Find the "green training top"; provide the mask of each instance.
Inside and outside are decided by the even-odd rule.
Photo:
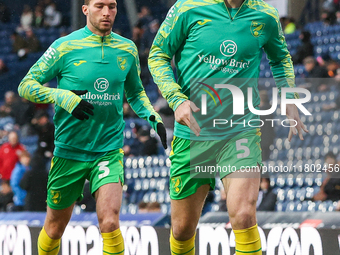
[[[161,118],[154,110],[144,90],[140,77],[140,68],[137,48],[133,42],[112,32],[106,36],[102,37],[93,33],[85,27],[55,41],[44,54],[32,67],[19,85],[19,95],[35,103],[55,103],[55,113],[54,117],[55,129],[55,148],[54,155],[60,157],[82,161],[91,161],[103,155],[109,151],[123,147],[123,132],[125,125],[123,118],[123,102],[125,90],[127,100],[138,116],[148,120],[150,115],[156,115],[156,122],[149,122],[155,129],[157,122],[161,122]],[[94,116],[90,116],[89,120],[80,121],[70,114],[82,99],[94,105]],[[41,86],[56,76],[59,85],[57,89]],[[88,90],[88,93],[79,97],[68,90]]]
[[[258,80],[263,49],[266,53],[278,88],[295,86],[293,65],[289,54],[276,9],[261,0],[245,0],[240,8],[227,8],[223,0],[179,0],[170,9],[155,38],[149,55],[149,67],[153,77],[170,106],[174,110],[183,102],[189,98],[200,108],[202,93],[207,95],[207,106],[209,114],[205,115],[201,112],[193,113],[201,129],[201,136],[197,138],[189,128],[176,122],[174,135],[185,139],[204,140],[213,140],[232,137],[236,134],[254,128],[247,125],[247,121],[253,119],[258,120],[259,116],[250,112],[247,102],[248,95],[247,87],[253,88],[253,107],[257,107],[260,101],[258,89]],[[215,88],[215,83],[222,84],[231,84],[238,87],[243,92],[245,115],[233,115],[233,100],[231,92],[224,88]],[[227,125],[213,126],[213,119],[222,119],[230,121]],[[177,71],[178,79],[176,83],[171,65],[173,55]],[[242,123],[246,119],[246,125],[240,124],[230,125],[231,120],[235,123]],[[293,98],[297,95],[288,93],[286,98]],[[258,122],[251,125],[259,125]],[[213,110],[215,114],[210,114]]]

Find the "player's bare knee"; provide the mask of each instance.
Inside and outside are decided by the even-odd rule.
[[[246,208],[237,211],[232,214],[229,213],[231,223],[234,229],[235,227],[238,228],[244,229],[242,228],[248,228],[254,225],[256,221],[256,214],[255,210],[247,209]]]
[[[108,216],[101,218],[98,219],[100,228],[102,232],[111,232],[119,228],[119,216],[117,217],[115,217],[111,215],[109,216]]]
[[[180,226],[173,225],[172,228],[173,237],[177,240],[180,241],[184,241],[188,240],[194,236],[196,230],[196,226],[193,224],[186,224],[182,225],[178,225]]]
[[[52,239],[60,239],[62,236],[64,232],[66,225],[65,228],[63,224],[56,225],[58,224],[51,224],[53,225],[45,226],[45,230],[48,236]]]

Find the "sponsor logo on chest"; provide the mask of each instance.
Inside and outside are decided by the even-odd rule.
[[[109,81],[105,78],[98,78],[94,83],[94,89],[100,93],[95,93],[89,92],[84,95],[79,96],[83,99],[87,99],[89,103],[96,105],[100,105],[107,106],[112,105],[112,101],[116,101],[121,99],[119,91],[118,93],[113,93],[111,94],[106,92],[110,86],[110,85]]]
[[[250,61],[239,60],[234,57],[238,51],[238,47],[235,41],[231,40],[224,40],[219,46],[219,50],[220,54],[207,54],[209,55],[199,54],[197,55],[199,63],[205,64],[209,64],[209,69],[214,70],[219,70],[225,73],[231,73],[229,74],[238,73],[242,70],[249,68]]]

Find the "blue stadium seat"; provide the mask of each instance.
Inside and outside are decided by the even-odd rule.
[[[286,200],[289,201],[294,201],[295,199],[296,193],[296,189],[289,189],[286,196]]]
[[[314,178],[313,174],[307,174],[304,181],[304,186],[308,187],[312,187],[314,183]]]
[[[292,188],[295,184],[296,176],[292,175],[294,174],[289,174],[286,179],[286,185],[287,187]]]
[[[170,204],[171,200],[170,197],[169,190],[166,190],[165,193],[165,203]]]
[[[285,187],[286,183],[286,178],[282,175],[281,174],[277,176],[276,182],[276,186],[281,188]]]
[[[126,205],[122,205],[120,211],[120,213],[124,215],[125,214],[127,214],[128,210],[128,206]]]
[[[158,178],[156,184],[156,188],[157,190],[162,191],[166,190],[168,186],[168,179],[166,178]]]
[[[214,192],[214,202],[217,203],[221,200],[221,191],[219,189],[215,189]]]
[[[153,178],[154,176],[154,169],[150,167],[148,169],[147,167],[146,176],[148,178]]]
[[[125,169],[130,168],[131,168],[132,164],[132,159],[130,158],[126,158],[124,162]]]
[[[153,176],[156,178],[160,177],[160,168],[158,167],[157,167],[153,168],[154,173],[153,171]]]
[[[277,201],[280,202],[284,202],[286,200],[286,196],[288,191],[284,189],[278,189],[277,192]]]
[[[152,192],[150,191],[146,192],[145,192],[142,199],[143,202],[148,203],[150,202],[150,197]]]
[[[304,178],[303,174],[298,174],[296,177],[295,182],[296,186],[300,188],[304,185]]]
[[[287,158],[287,150],[282,150],[278,151],[278,154],[277,159],[279,160],[283,160]]]
[[[315,193],[314,188],[310,187],[306,187],[306,194],[305,198],[308,199],[312,199]]]
[[[279,202],[279,200],[276,204],[275,209],[275,211],[281,212],[286,210],[286,209],[288,202]]]
[[[136,214],[138,211],[138,206],[134,204],[129,204],[128,207],[128,213],[132,214]]]
[[[316,206],[315,202],[311,202],[310,204],[309,202],[308,209],[306,210],[314,212],[317,210],[317,206]]]
[[[313,202],[311,201],[303,201],[297,205],[296,210],[299,211],[308,211],[309,204]]]
[[[168,206],[165,204],[161,204],[161,212],[164,214],[169,214],[168,210]]]
[[[161,191],[157,192],[157,202],[161,204],[163,204],[165,201],[165,194],[166,196],[165,192]]]
[[[319,188],[321,186],[324,179],[324,178],[323,174],[319,173],[315,178],[314,182]]]
[[[213,203],[211,206],[211,212],[215,212],[219,211],[219,205],[217,203]]]
[[[142,181],[142,185],[141,189],[145,191],[149,190],[150,184],[150,180],[148,179],[143,179]]]
[[[168,167],[162,167],[161,170],[160,174],[162,178],[163,177],[168,177],[170,173],[170,171]]]
[[[140,191],[142,188],[142,181],[137,179],[136,181],[135,179],[134,187],[135,192],[136,191]]]
[[[157,188],[157,182],[158,182],[155,178],[151,178],[149,182],[149,190],[156,190]]]
[[[270,176],[270,186],[273,188],[275,188],[276,182],[276,177],[274,176]],[[216,199],[216,195],[215,193],[215,197]]]
[[[324,111],[322,114],[322,122],[324,123],[328,123],[332,121],[333,113],[334,112],[329,111],[331,112]]]
[[[139,175],[140,169],[136,168],[132,170],[132,177],[135,179],[137,179]]]
[[[149,202],[151,202],[152,203],[157,201],[157,193],[155,192],[151,192],[150,195]]]
[[[296,194],[295,196],[295,200],[302,201],[304,201],[306,196],[306,188],[297,188]]]
[[[137,169],[138,175],[138,177],[141,178],[146,178],[147,174],[147,169],[146,168],[142,168],[138,171]]]
[[[310,145],[312,139],[311,136],[307,136],[305,139],[306,143],[305,147],[306,146],[303,152],[303,158],[304,160],[308,160],[312,158],[312,151],[311,147],[307,147]]]
[[[300,203],[298,202],[291,201],[289,202],[288,203],[285,209],[285,212],[290,212],[297,211],[297,205]]]
[[[328,207],[328,210],[326,211],[336,211],[337,206],[338,202],[339,201],[333,202],[331,200],[331,202]]]
[[[128,200],[129,203],[136,204],[139,200],[138,192],[136,191],[134,191],[130,196]]]

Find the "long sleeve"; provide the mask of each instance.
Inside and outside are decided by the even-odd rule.
[[[158,113],[155,111],[149,99],[146,94],[140,78],[140,66],[138,56],[136,53],[134,59],[135,63],[133,63],[126,78],[124,86],[126,97],[128,102],[133,110],[139,117],[144,119],[148,121],[152,127],[152,128],[156,130],[157,123],[162,123],[162,120]],[[156,121],[150,121],[149,118],[152,114],[156,117]]]
[[[175,4],[169,11],[156,36],[150,51],[148,62],[150,71],[156,84],[157,84],[163,96],[168,102],[170,107],[175,111],[178,106],[189,98],[181,92],[181,86],[177,84],[174,75],[171,65],[171,59],[180,47],[187,36],[188,30],[185,26],[185,15],[180,13]]]
[[[264,49],[267,55],[276,84],[280,93],[282,87],[295,87],[295,78],[293,65],[290,53],[289,53],[279,19],[278,13],[276,11],[276,18],[271,20],[273,21],[268,25],[271,32],[272,31],[271,35],[269,35],[268,40],[264,46]],[[298,98],[298,95],[293,93],[287,93],[287,98],[291,99]]]
[[[57,76],[61,70],[62,64],[62,56],[57,49],[55,42],[32,67],[23,79],[19,85],[18,90],[19,95],[34,103],[54,103],[71,113],[81,100],[81,98],[73,93],[67,90],[44,87],[43,84],[49,81],[53,78]]]

